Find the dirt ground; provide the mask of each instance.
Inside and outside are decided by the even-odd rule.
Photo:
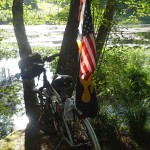
[[[17,131],[16,131],[12,133],[5,138],[1,140],[0,141],[0,150],[24,150],[24,146],[25,132],[24,130],[19,130]],[[50,136],[45,135],[42,131],[40,135],[41,137],[41,149],[44,150],[52,150],[57,149],[55,148],[59,145],[60,141],[61,143],[60,145],[58,149],[61,150],[70,150],[71,148],[66,144],[64,140],[61,142],[61,140],[58,136],[54,135]]]

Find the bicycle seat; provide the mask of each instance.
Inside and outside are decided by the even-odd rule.
[[[68,75],[64,75],[56,74],[53,79],[51,85],[52,83],[52,85],[57,92],[62,89],[66,89],[71,88],[73,81],[72,77]]]

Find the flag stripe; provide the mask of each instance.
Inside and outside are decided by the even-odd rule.
[[[94,63],[93,65],[92,60],[90,56],[89,50],[87,48],[87,42],[85,41],[83,41],[84,49],[82,51],[83,63],[85,61],[86,66],[87,64],[88,71],[87,69],[86,73],[87,71],[92,72],[94,68]],[[82,62],[81,61],[81,63],[82,63]]]
[[[90,47],[92,44],[90,45],[89,43],[91,42],[90,38],[86,38],[86,36],[83,41],[82,46],[83,49],[81,55],[81,64],[82,64],[81,66],[83,66],[83,64],[87,66],[85,70],[84,71],[83,67],[81,68],[81,72],[83,73],[88,72],[93,72],[95,70],[96,64],[95,59],[93,59],[97,57],[92,54],[97,54],[93,51],[92,53],[92,48]],[[90,42],[87,42],[88,41]]]
[[[92,50],[94,57],[95,61],[97,58],[96,49],[95,40],[93,32],[91,35],[90,33],[90,37],[91,43],[90,44],[92,48]]]
[[[81,68],[80,73],[82,75],[88,73],[90,68],[88,68],[88,60],[86,58],[84,51],[82,51],[82,57],[80,59],[81,63],[80,61],[80,68],[81,66],[80,70]],[[91,70],[92,70],[92,69],[91,68]]]
[[[96,52],[96,46],[95,41],[94,34],[95,33],[91,34],[90,35],[94,48],[95,52],[95,57],[97,55]],[[95,58],[96,60],[96,57]]]
[[[88,51],[88,54],[90,58],[89,62],[90,60],[92,64],[93,62],[92,68],[95,69],[96,67],[96,53],[94,47],[94,45],[91,39],[92,35],[90,33],[90,38],[84,37],[83,36],[83,40],[86,42],[84,42],[87,48],[87,49],[84,50],[87,51]]]
[[[82,42],[83,46],[83,49],[81,55],[82,53],[83,61],[87,62],[85,64],[89,65],[86,67],[89,68],[89,71],[92,71],[93,66],[90,55],[89,56],[89,52],[87,48],[87,42],[83,40],[83,44]],[[82,63],[82,62],[81,61],[81,63]]]

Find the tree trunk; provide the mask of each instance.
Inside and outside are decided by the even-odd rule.
[[[106,6],[104,14],[102,23],[98,31],[98,33],[96,39],[96,47],[98,51],[98,60],[100,56],[105,43],[107,39],[109,33],[111,29],[111,26],[113,21],[113,17],[115,12],[116,4],[116,0],[108,0]]]
[[[78,48],[76,40],[77,39],[78,27],[78,18],[79,6],[80,0],[71,0],[69,15],[68,21],[66,27],[63,39],[60,53],[60,57],[58,63],[56,73],[63,74],[67,74],[72,76],[74,80],[73,79],[74,83],[75,84],[78,65],[78,59],[77,61],[78,53]],[[69,92],[71,96],[71,94],[73,89]]]
[[[34,85],[34,80],[23,80],[24,96],[25,105],[26,113],[30,121],[25,131],[25,149],[28,150],[40,150],[39,129],[38,131],[38,129],[34,124],[36,122],[37,118],[37,114],[35,106],[36,100],[36,95],[32,93],[31,89]],[[23,0],[13,0],[13,5],[12,9],[13,17],[13,22],[14,30],[16,37],[19,49],[19,53],[21,58],[25,57],[32,53],[32,51],[28,41],[27,38],[24,25],[23,14]],[[33,122],[34,119],[34,123]]]

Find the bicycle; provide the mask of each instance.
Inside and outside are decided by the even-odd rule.
[[[21,59],[19,63],[19,67],[21,70],[21,75],[23,79],[30,79],[35,77],[40,76],[41,73],[43,73],[43,85],[39,88],[34,88],[33,90],[37,95],[39,100],[37,105],[40,109],[39,118],[39,128],[45,132],[47,132],[47,131],[42,125],[49,121],[49,122],[53,122],[54,126],[55,129],[57,133],[61,138],[60,142],[56,146],[55,150],[59,149],[60,146],[63,140],[65,140],[71,148],[77,149],[92,150],[100,150],[100,146],[98,140],[94,131],[87,117],[86,119],[83,114],[76,108],[75,101],[75,97],[69,98],[65,91],[71,87],[72,83],[72,77],[68,75],[62,75],[56,74],[52,80],[51,84],[47,79],[46,70],[43,63],[48,62],[50,62],[56,58],[59,54],[56,54],[49,57],[44,57],[43,60],[39,54],[35,54],[33,55],[28,57],[22,60]]]

